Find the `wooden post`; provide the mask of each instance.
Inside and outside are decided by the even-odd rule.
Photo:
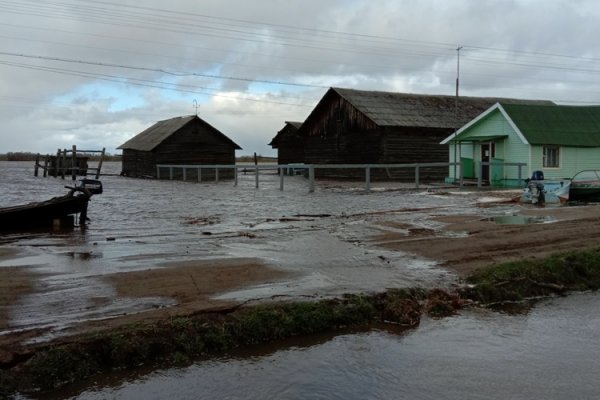
[[[284,168],[279,167],[280,183],[280,190],[283,191],[284,189]]]
[[[238,171],[237,167],[234,166],[234,186],[237,187],[238,185]]]
[[[76,180],[78,170],[77,167],[76,147],[76,145],[73,145],[72,148],[72,163],[71,172],[73,182],[75,180]]]
[[[217,166],[215,169],[215,182],[218,183],[219,183],[219,170]]]
[[[420,177],[419,174],[419,167],[418,164],[415,168],[415,181],[416,187],[418,190],[419,186]]]
[[[459,175],[460,173],[459,183],[460,187],[463,187],[464,183],[463,172],[463,164],[462,160],[459,164]]]
[[[312,165],[309,165],[309,192],[312,193],[314,192],[315,180],[315,174],[314,165],[310,164]]]
[[[61,177],[64,181],[65,177],[66,169],[66,157],[67,151],[66,149],[62,149],[64,150],[61,155],[61,170],[60,168],[61,173]]]
[[[44,166],[43,177],[47,177],[48,171],[49,156],[47,155],[46,154],[44,162]]]
[[[39,160],[40,155],[41,154],[37,153],[35,161],[34,172],[34,176],[36,177],[38,176]]]
[[[55,161],[54,169],[53,170],[53,174],[51,174],[55,177],[58,177],[59,175],[59,167],[60,163],[61,151],[60,149],[57,149],[57,153]]]
[[[173,180],[173,167],[171,167],[173,166],[169,167],[169,179],[172,180]]]
[[[103,159],[105,154],[105,148],[103,148],[101,152],[100,158],[96,172],[96,174],[95,179],[99,179],[99,177],[101,173],[101,168],[103,163]]]
[[[182,167],[182,175],[183,181],[186,181],[187,176],[185,175],[187,175],[186,172],[186,167]]]
[[[370,192],[370,166],[366,166],[365,169],[365,190],[368,192]]]
[[[259,170],[258,165],[256,165],[255,170],[255,188],[258,189],[259,187]],[[256,158],[256,154],[255,152],[255,156]]]

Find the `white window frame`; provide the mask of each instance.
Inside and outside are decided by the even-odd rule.
[[[560,168],[560,146],[554,145],[544,145],[542,149],[542,159],[543,168],[556,168],[554,169]],[[555,152],[555,155],[547,154],[548,150],[549,151]]]

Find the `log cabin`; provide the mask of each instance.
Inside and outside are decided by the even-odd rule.
[[[235,151],[242,148],[218,130],[194,114],[193,116],[182,116],[160,121],[145,130],[118,147],[123,150],[121,175],[135,177],[156,177],[158,164],[187,165],[235,165]]]
[[[298,130],[298,134],[303,140],[304,162],[308,164],[384,164],[447,163],[449,159],[448,147],[439,143],[449,135],[499,101],[512,103],[554,104],[547,101],[471,97],[413,94],[334,88],[330,88],[325,94]],[[414,180],[414,169],[373,169],[373,178],[380,179]],[[449,167],[421,168],[421,180],[444,181]],[[340,177],[364,176],[364,171],[351,169],[340,170],[319,169],[316,174]]]
[[[284,126],[276,135],[269,144],[273,149],[277,149],[278,164],[287,164],[302,163],[304,162],[303,139],[298,134],[298,130],[302,124],[301,122],[290,121],[286,121]]]

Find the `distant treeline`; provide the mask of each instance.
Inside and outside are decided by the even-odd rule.
[[[271,157],[259,155],[246,155],[242,156],[236,157],[236,161],[239,162],[254,162],[256,157],[256,162],[275,162],[277,161],[277,157]]]
[[[9,152],[4,154],[0,154],[0,161],[35,161],[38,153],[24,152]],[[121,161],[121,155],[117,155],[105,154],[103,159],[106,161]],[[91,161],[97,161],[101,158],[99,154],[87,154],[87,155]],[[40,155],[40,160],[43,160],[44,155]],[[81,155],[86,155],[86,153],[78,153]]]
[[[24,152],[9,152],[4,154],[0,154],[0,161],[35,161],[38,153]],[[255,158],[257,162],[276,162],[278,157],[271,157],[259,155],[244,155],[236,158],[236,161],[241,162],[254,162]],[[104,161],[121,161],[122,156],[118,155],[104,154]],[[91,161],[97,161],[101,158],[99,154],[88,154],[84,152],[77,154],[82,155],[87,155]],[[43,160],[44,155],[40,155],[40,160]]]

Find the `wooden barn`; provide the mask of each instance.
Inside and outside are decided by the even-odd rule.
[[[528,101],[509,99],[461,97],[457,100],[455,96],[409,94],[336,88],[330,88],[297,131],[304,140],[304,162],[310,164],[399,164],[449,162],[448,147],[439,144],[449,135],[499,101],[508,102],[541,103],[537,101]],[[414,169],[373,170],[373,177],[406,180],[414,180]],[[444,180],[448,171],[447,167],[421,169],[421,179],[426,180]],[[316,171],[321,175],[347,176],[352,170],[320,170]],[[362,176],[364,172],[358,170],[354,172]]]
[[[218,130],[197,116],[193,115],[172,118],[158,122],[118,147],[123,150],[122,161],[122,175],[136,177],[156,177],[156,164],[194,165],[203,164],[217,165],[230,165],[235,164],[235,150],[241,149],[238,145]]]
[[[273,149],[277,149],[278,159],[278,164],[284,164],[303,163],[304,161],[303,138],[299,136],[298,131],[302,124],[301,122],[294,122],[286,121],[284,126],[276,135],[269,144]]]

